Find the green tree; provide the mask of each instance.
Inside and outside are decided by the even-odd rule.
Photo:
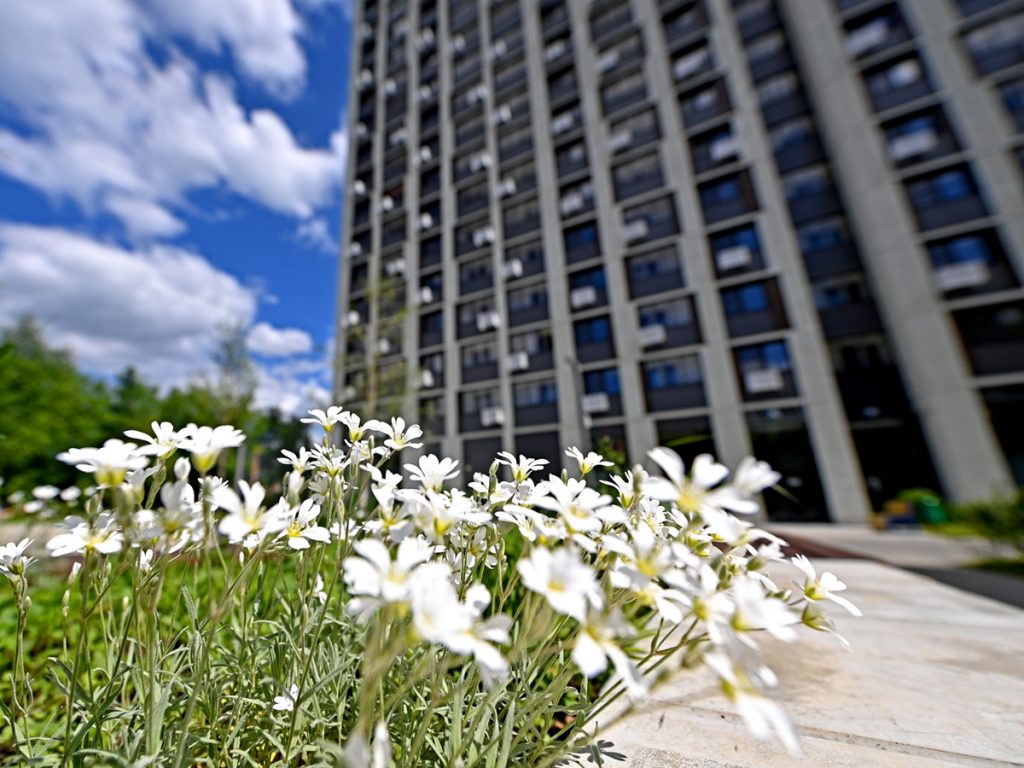
[[[0,475],[6,478],[8,490],[27,490],[39,484],[73,482],[76,471],[54,460],[55,455],[73,445],[93,445],[105,438],[111,418],[111,401],[104,385],[80,373],[67,352],[50,348],[43,341],[41,327],[33,320],[25,316],[0,336]]]

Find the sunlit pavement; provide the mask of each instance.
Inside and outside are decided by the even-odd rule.
[[[870,560],[837,559],[818,562],[819,568],[833,571],[850,586],[847,594],[865,613],[859,620],[833,610],[839,629],[854,646],[848,653],[830,635],[814,634],[792,647],[766,638],[767,660],[782,680],[777,694],[801,730],[805,756],[791,757],[779,744],[754,741],[705,673],[682,673],[656,690],[653,699],[602,735],[606,764],[635,768],[734,768],[786,766],[900,766],[930,768],[945,766],[1024,766],[1024,611],[944,585],[925,577]],[[796,577],[797,570],[782,565],[774,574],[781,585]]]

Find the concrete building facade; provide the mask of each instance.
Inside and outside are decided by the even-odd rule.
[[[709,450],[730,464],[753,451],[781,469],[787,493],[767,496],[768,514],[776,519],[858,521],[906,486],[932,486],[958,499],[986,498],[1024,480],[1024,130],[1024,1],[1005,0],[359,0],[356,10],[349,116],[350,145],[342,239],[336,394],[350,408],[415,417],[429,433],[424,449],[461,458],[468,469],[485,470],[497,450],[558,459],[564,445],[613,447],[637,461],[654,444],[670,445],[686,457]]]

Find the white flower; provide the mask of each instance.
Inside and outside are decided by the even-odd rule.
[[[439,459],[434,453],[420,457],[417,465],[406,464],[405,469],[410,473],[411,479],[418,481],[425,490],[437,492],[441,491],[446,480],[451,480],[458,476],[458,461],[449,458]]]
[[[734,582],[729,591],[735,601],[735,611],[731,624],[733,629],[741,632],[763,630],[780,640],[790,642],[796,639],[797,635],[793,627],[801,620],[783,600],[768,596],[761,582],[751,577],[740,577]]]
[[[610,505],[611,498],[587,486],[584,480],[571,478],[565,483],[559,477],[552,475],[546,483],[549,496],[539,496],[533,499],[533,505],[558,513],[570,534],[590,534],[599,533],[606,523],[622,522],[627,518],[623,511]]]
[[[615,642],[615,638],[630,635],[630,628],[619,610],[615,609],[610,615],[604,616],[591,614],[581,626],[573,647],[572,656],[573,660],[585,676],[592,678],[604,672],[610,658],[618,676],[622,679],[631,698],[638,699],[647,694],[647,687],[640,671],[635,664]]]
[[[50,485],[36,486],[32,491],[33,498],[43,501],[47,501],[52,500],[60,494],[60,489],[55,486]]]
[[[804,595],[811,601],[829,600],[841,606],[854,616],[858,617],[862,616],[862,612],[849,600],[834,593],[843,591],[847,588],[844,582],[830,572],[825,572],[818,578],[813,566],[805,556],[798,555],[792,558],[792,563],[805,574],[806,580],[802,588]]]
[[[77,517],[68,517],[65,523],[71,530],[53,537],[46,545],[52,556],[56,557],[72,554],[81,554],[95,551],[104,554],[114,554],[122,549],[124,538],[114,521],[113,515],[105,512],[98,515],[93,525]]]
[[[388,436],[383,445],[397,451],[407,448],[420,448],[422,443],[412,442],[423,435],[422,430],[418,425],[412,424],[407,427],[405,421],[400,417],[394,417],[390,424],[379,423],[378,431]]]
[[[757,460],[748,456],[741,460],[734,473],[733,484],[740,492],[753,497],[766,489],[777,484],[781,477],[780,473],[773,470],[766,462]]]
[[[278,462],[291,467],[295,472],[300,474],[306,471],[313,456],[303,445],[299,450],[297,454],[284,448],[281,452],[282,456],[277,459]]]
[[[490,604],[490,594],[484,585],[477,584],[467,589],[465,602],[459,601],[453,585],[446,579],[425,580],[416,579],[413,585],[411,596],[413,623],[420,636],[426,641],[443,645],[456,655],[472,655],[481,668],[482,677],[489,684],[505,676],[509,668],[508,663],[491,643],[508,643],[511,620],[505,616],[496,616],[481,622],[482,611]]]
[[[367,521],[365,525],[366,530],[373,535],[388,539],[394,542],[400,542],[413,532],[413,522],[410,518],[411,512],[405,505],[396,505],[395,489],[391,484],[382,484],[372,486],[371,490],[378,503],[377,514],[379,519]]]
[[[151,570],[154,553],[152,549],[139,550],[137,565],[140,572],[147,573]]]
[[[342,417],[348,413],[338,406],[330,406],[326,411],[319,409],[312,409],[307,412],[314,418],[300,418],[301,423],[318,424],[329,434],[331,433],[335,425],[342,421]]]
[[[175,452],[187,434],[187,428],[179,432],[174,427],[169,421],[159,422],[151,421],[152,436],[144,432],[136,430],[129,430],[124,433],[126,437],[146,443],[139,451],[144,454],[155,455],[162,460],[167,458]]]
[[[565,455],[576,460],[578,462],[581,474],[585,476],[597,467],[608,466],[613,466],[612,462],[605,460],[603,456],[595,452],[589,452],[585,457],[577,447],[573,446],[565,450]]]
[[[322,605],[326,604],[328,595],[324,588],[326,587],[322,577],[318,574],[316,577],[313,588],[313,593]]]
[[[0,572],[11,579],[21,576],[35,562],[35,558],[24,554],[28,547],[32,544],[33,539],[25,538],[16,543],[12,542],[0,546]]]
[[[372,747],[368,744],[364,735],[360,732],[351,735],[342,754],[342,759],[346,768],[390,768],[392,759],[392,748],[386,724],[381,720],[375,727]]]
[[[188,435],[180,442],[180,447],[192,454],[192,462],[198,472],[203,475],[210,471],[216,463],[222,450],[237,447],[245,441],[244,433],[230,425],[223,425],[213,428],[206,426],[198,427],[190,424],[186,429]]]
[[[81,489],[76,486],[71,486],[64,489],[60,492],[59,496],[61,500],[69,504],[74,504],[81,497]]]
[[[658,446],[647,454],[662,468],[668,478],[650,477],[644,482],[644,491],[655,498],[673,501],[681,512],[705,515],[724,510],[745,514],[755,513],[759,508],[757,503],[741,495],[734,487],[720,484],[728,474],[728,468],[716,462],[708,453],[695,457],[689,478],[686,477],[682,460],[675,452]]]
[[[345,412],[339,415],[339,421],[347,427],[349,435],[349,440],[354,443],[360,442],[364,438],[366,431],[372,431],[381,433],[385,433],[389,426],[380,421],[372,419],[362,424],[358,415],[349,412]]]
[[[267,534],[277,533],[279,538],[286,539],[288,546],[295,550],[309,549],[311,541],[330,543],[330,535],[329,530],[315,523],[320,511],[320,506],[311,499],[306,499],[297,507],[282,505],[275,506],[267,520],[264,527]]]
[[[292,712],[297,704],[299,696],[299,690],[298,686],[293,684],[281,695],[274,697],[273,710],[277,711]]]
[[[376,598],[386,603],[407,602],[410,594],[410,581],[415,573],[417,579],[426,580],[422,577],[437,577],[437,569],[425,571],[418,570],[433,556],[433,546],[422,539],[406,538],[398,547],[396,557],[393,562],[388,548],[381,542],[375,539],[364,539],[354,544],[354,549],[358,556],[347,557],[343,562],[344,578],[351,594]]]
[[[793,723],[778,704],[765,696],[756,686],[742,669],[737,667],[725,654],[717,652],[708,653],[704,658],[705,662],[719,677],[725,694],[743,718],[752,735],[760,739],[768,739],[773,730],[793,756],[802,754]]]
[[[218,531],[227,537],[230,543],[242,542],[246,536],[259,532],[263,528],[268,516],[262,505],[265,497],[265,491],[259,483],[250,484],[240,479],[238,486],[242,493],[241,497],[234,491],[226,486],[219,489],[214,493],[213,500],[217,506],[226,510],[229,514],[219,522]],[[274,514],[284,516],[289,509],[279,502]]]
[[[513,480],[517,485],[525,482],[532,473],[543,469],[549,462],[544,459],[535,459],[529,458],[523,455],[519,455],[518,459],[512,454],[508,452],[500,452],[497,459],[498,463],[509,467],[512,473]]]
[[[106,440],[101,448],[73,448],[57,455],[57,459],[65,463],[73,465],[81,471],[93,474],[98,485],[113,487],[121,484],[130,470],[141,469],[149,463],[147,457],[139,452],[137,444],[127,443],[117,439]]]
[[[525,587],[543,596],[554,610],[583,622],[587,616],[588,605],[599,610],[603,605],[603,596],[593,570],[584,564],[577,553],[565,547],[552,551],[538,547],[532,550],[529,558],[520,560],[516,565]]]
[[[641,468],[637,467],[637,479],[635,479],[633,471],[626,471],[623,476],[613,476],[608,480],[601,481],[602,483],[613,488],[618,492],[620,505],[627,509],[631,508],[637,497],[638,478],[641,482],[646,479],[646,474]]]

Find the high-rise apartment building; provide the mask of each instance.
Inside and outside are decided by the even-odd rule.
[[[501,449],[558,459],[563,445],[618,444],[635,460],[657,443],[690,455],[709,449],[730,463],[753,451],[781,469],[787,494],[768,494],[767,507],[774,518],[855,521],[903,488],[926,484],[959,499],[986,497],[1024,481],[1024,20],[1024,1],[998,0],[362,0],[357,2],[350,99],[350,153],[343,227],[337,383],[339,399],[355,408],[402,411],[429,431],[425,449],[457,457],[478,471]]]

